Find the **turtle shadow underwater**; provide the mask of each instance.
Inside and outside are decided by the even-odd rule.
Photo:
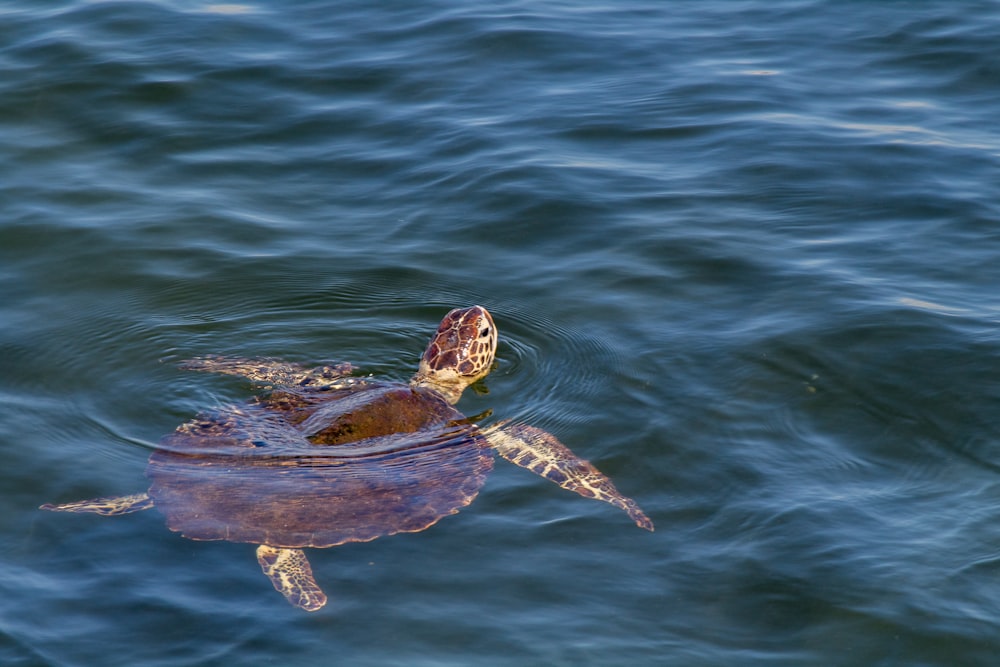
[[[422,355],[417,373],[405,384],[354,376],[350,363],[310,367],[265,358],[203,357],[184,362],[182,368],[243,377],[270,390],[251,402],[199,415],[165,437],[149,459],[146,474],[151,484],[145,493],[40,506],[45,510],[120,515],[156,507],[166,518],[167,528],[193,540],[223,540],[257,545],[257,559],[265,575],[292,605],[313,612],[323,607],[328,599],[315,580],[304,548],[325,548],[399,533],[421,531],[472,503],[492,468],[495,454],[582,496],[607,502],[625,511],[638,527],[653,531],[653,523],[632,499],[620,493],[607,477],[549,433],[527,424],[503,421],[482,429],[454,407],[465,389],[491,372],[497,347],[497,329],[489,312],[479,305],[448,312]]]

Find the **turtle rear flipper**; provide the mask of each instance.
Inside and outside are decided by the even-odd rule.
[[[316,611],[326,604],[327,598],[314,579],[311,567],[305,554],[301,549],[283,548],[261,545],[257,548],[257,559],[265,575],[270,579],[274,586],[292,605],[308,611]]]
[[[307,367],[299,364],[280,361],[264,357],[254,358],[229,357],[218,355],[208,355],[187,360],[180,364],[181,369],[219,373],[245,378],[257,383],[278,386],[304,386],[323,387],[332,385],[352,372],[353,366],[347,362],[329,366]]]
[[[154,506],[152,499],[145,493],[116,497],[107,497],[57,504],[46,503],[39,507],[44,510],[80,513],[93,513],[106,516],[121,515],[148,509]]]
[[[509,422],[502,422],[484,430],[483,434],[494,449],[505,459],[582,496],[607,502],[623,510],[635,521],[636,525],[650,531],[654,530],[653,522],[644,514],[635,501],[619,492],[608,478],[589,462],[576,456],[572,451],[551,434],[535,427]]]

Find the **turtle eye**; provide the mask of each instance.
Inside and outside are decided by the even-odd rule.
[[[488,336],[490,332],[490,330],[488,327],[484,327],[480,332],[480,337],[484,338]]]

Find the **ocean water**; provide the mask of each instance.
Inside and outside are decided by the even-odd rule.
[[[226,665],[593,666],[990,665],[1000,656],[1000,43],[1000,5],[995,3],[687,2],[386,2],[10,1],[0,5],[0,524],[0,664],[16,667]],[[308,553],[330,603],[313,615],[289,606],[262,575],[249,545],[187,540],[168,531],[156,510],[114,518],[41,512],[39,504],[144,490],[144,464],[161,437],[200,411],[251,399],[251,384],[178,369],[180,360],[209,353],[279,357],[305,363],[340,359],[386,379],[406,380],[439,319],[449,308],[475,302],[490,308],[500,330],[499,363],[482,394],[467,392],[458,408],[544,427],[608,474],[656,523],[656,533],[641,531],[616,509],[574,496],[500,459],[474,504],[426,531]]]

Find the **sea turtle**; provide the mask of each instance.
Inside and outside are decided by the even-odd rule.
[[[489,374],[494,361],[498,332],[486,308],[476,306],[452,310],[445,316],[421,358],[418,371],[407,385],[353,375],[350,364],[310,367],[275,360],[209,356],[184,362],[182,368],[241,376],[271,389],[251,403],[199,415],[164,438],[150,457],[146,472],[151,484],[146,493],[41,506],[48,510],[118,515],[156,507],[165,515],[168,528],[194,540],[225,540],[258,545],[257,558],[265,574],[291,604],[312,612],[324,606],[327,598],[316,583],[303,547],[326,547],[398,533],[421,531],[472,502],[493,464],[493,449],[506,459],[585,497],[603,500],[627,512],[638,526],[653,531],[653,524],[633,500],[619,493],[609,479],[547,432],[534,427],[508,421],[480,429],[453,407],[466,387]]]

